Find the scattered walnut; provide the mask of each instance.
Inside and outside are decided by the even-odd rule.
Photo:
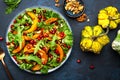
[[[55,0],[55,3],[58,3],[59,1],[60,0]]]
[[[55,3],[55,6],[58,7],[61,5],[59,3]]]
[[[82,22],[86,21],[87,20],[87,16],[84,12],[84,14],[77,18],[76,19],[77,21]]]

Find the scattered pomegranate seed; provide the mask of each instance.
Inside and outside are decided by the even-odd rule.
[[[90,69],[94,69],[95,67],[92,63],[89,67]]]
[[[79,59],[78,58],[77,63],[81,63],[81,60]]]
[[[6,42],[6,45],[10,45],[10,42]]]
[[[1,37],[0,35],[0,41],[4,40],[3,39],[2,35]]]

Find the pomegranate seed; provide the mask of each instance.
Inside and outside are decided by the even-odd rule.
[[[12,57],[16,60],[18,58],[15,56]]]
[[[58,55],[59,55],[59,52],[56,48],[54,52]]]
[[[40,29],[41,28],[37,27],[36,31],[39,31]]]
[[[11,25],[10,28],[13,29],[14,27],[14,25]]]
[[[3,39],[2,35],[1,37],[0,35],[0,41],[4,40]]]
[[[39,35],[37,39],[40,40],[44,37],[41,35],[40,36]]]
[[[46,51],[47,50],[46,47],[42,47],[42,50]]]
[[[46,33],[44,33],[44,37],[48,37],[50,36]]]
[[[14,48],[17,49],[19,47],[16,45],[14,45]]]
[[[47,20],[46,19],[46,17],[43,17],[43,21]]]
[[[58,24],[57,20],[56,22],[54,22],[55,25],[59,25]]]
[[[70,49],[71,47],[72,46],[68,45],[67,48]]]
[[[50,59],[53,59],[53,56],[51,54]]]
[[[39,20],[38,18],[38,22],[41,22],[40,18]]]
[[[36,13],[36,9],[33,9],[33,12]]]
[[[27,49],[30,49],[32,47],[28,46],[27,45]]]
[[[78,58],[77,63],[81,63],[81,60],[79,59]]]
[[[21,15],[17,17],[20,19],[23,17]]]
[[[50,31],[51,34],[55,34],[57,30],[54,28],[51,30]]]
[[[23,33],[24,36],[28,35],[26,34],[28,33]]]
[[[62,38],[66,37],[65,36],[64,32],[60,32],[60,37]]]
[[[16,18],[13,22],[13,23],[17,23],[17,22]]]
[[[46,10],[43,10],[44,13],[46,13]]]
[[[57,62],[60,62],[60,58],[57,58]]]
[[[45,65],[45,62],[42,62],[43,65]]]
[[[39,13],[38,18],[41,19],[42,17],[41,13],[40,15]]]
[[[89,67],[90,69],[94,69],[95,67],[92,63]]]
[[[39,53],[36,54],[40,59],[41,57]]]
[[[29,26],[29,23],[25,23],[24,26]]]
[[[30,43],[33,44],[36,42],[34,40],[30,40]]]
[[[68,46],[64,43],[63,42],[63,47],[67,47]]]
[[[6,45],[10,45],[10,42],[6,42]]]

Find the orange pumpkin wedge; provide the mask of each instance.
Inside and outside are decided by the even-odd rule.
[[[58,18],[50,18],[46,20],[45,23],[48,24],[52,23],[58,20]]]
[[[40,70],[42,67],[41,65],[37,64],[33,66],[31,70],[36,71]]]
[[[20,52],[23,48],[25,45],[25,40],[23,35],[22,38],[22,46],[21,47],[19,46],[11,52],[14,53],[14,54]]]
[[[25,45],[23,52],[26,53],[30,53],[34,52],[34,48],[33,45],[28,43],[27,45],[26,43],[26,47]]]
[[[35,31],[37,28],[38,19],[36,15],[32,12],[28,12],[30,11],[26,12],[31,18],[33,20],[33,24],[32,24],[31,28],[23,32],[25,33],[29,33]]]
[[[57,43],[57,48],[56,48],[60,55],[60,62],[63,60],[64,54],[62,47],[58,44]]]
[[[29,41],[30,40],[35,39],[41,34],[36,33],[38,34],[34,34],[32,37],[32,38],[28,36],[24,36],[25,40]]]
[[[45,51],[41,50],[39,50],[38,53],[40,54],[41,58],[43,64],[46,64],[48,60],[48,56]]]

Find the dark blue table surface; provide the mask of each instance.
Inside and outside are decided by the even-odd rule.
[[[59,8],[54,6],[54,0],[22,0],[22,1],[17,9],[16,9],[10,14],[6,15],[5,12],[6,5],[3,2],[3,0],[0,0],[0,36],[3,36],[4,40],[2,41],[0,41],[0,46],[5,50],[6,54],[5,59],[4,59],[14,79],[15,80],[120,80],[120,57],[116,52],[112,50],[111,45],[111,43],[115,37],[118,29],[120,28],[120,24],[116,30],[113,30],[109,32],[110,42],[108,45],[103,48],[100,55],[95,55],[87,53],[82,52],[80,48],[79,49],[79,44],[81,36],[81,34],[80,36],[81,31],[85,25],[89,25],[93,26],[97,24],[97,15],[99,10],[110,5],[117,7],[120,13],[120,0],[83,0],[85,4],[85,12],[88,16],[90,18],[90,22],[89,23],[87,22],[80,23],[66,16],[63,10],[63,4],[64,0],[60,0],[60,2],[61,6]],[[62,14],[68,21],[70,25],[73,32],[74,42],[73,48],[71,54],[69,58],[62,67],[51,73],[46,75],[37,75],[26,72],[18,68],[15,64],[11,59],[7,51],[5,40],[7,30],[8,26],[13,18],[20,12],[24,9],[28,7],[32,7],[33,6],[44,6],[52,8],[56,10]],[[0,64],[0,80],[8,80],[8,78],[1,63]],[[89,69],[90,64],[94,64],[95,68],[94,70]],[[81,59],[81,63],[77,63],[76,61],[77,59]]]

